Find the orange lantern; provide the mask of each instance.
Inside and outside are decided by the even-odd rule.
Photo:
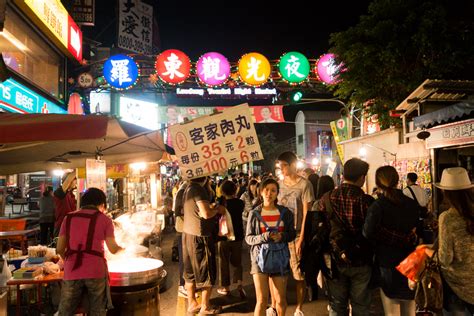
[[[271,67],[270,63],[266,57],[261,54],[255,52],[251,52],[242,56],[238,64],[238,68],[240,79],[246,83],[253,86],[258,86],[266,83],[271,73]]]

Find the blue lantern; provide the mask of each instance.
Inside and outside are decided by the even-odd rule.
[[[103,73],[105,79],[109,85],[119,90],[126,89],[132,86],[136,82],[139,73],[137,64],[135,62],[131,57],[124,55],[119,54],[110,57],[104,64]]]

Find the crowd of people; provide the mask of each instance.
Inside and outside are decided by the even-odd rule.
[[[297,171],[297,156],[291,152],[283,152],[277,159],[281,173],[278,178],[268,174],[260,176],[239,175],[225,178],[214,184],[210,177],[195,178],[178,184],[168,201],[176,231],[176,246],[180,273],[179,293],[188,299],[188,313],[219,314],[222,308],[210,304],[212,289],[216,285],[218,295],[228,295],[235,288],[243,301],[248,296],[243,285],[244,270],[241,256],[248,254],[256,298],[255,315],[286,315],[288,276],[295,280],[296,305],[295,316],[301,316],[310,312],[304,310],[304,299],[317,300],[318,287],[323,287],[329,302],[329,315],[369,315],[372,289],[379,288],[385,315],[416,315],[415,292],[395,267],[423,243],[433,243],[425,237],[424,219],[431,213],[425,191],[417,185],[416,174],[408,174],[407,187],[401,190],[397,170],[390,166],[379,167],[375,174],[376,191],[372,196],[363,191],[369,168],[369,163],[354,157],[343,165],[343,182],[337,185],[330,176],[317,174],[311,169]],[[70,315],[86,287],[92,299],[91,305],[99,315],[104,314],[111,304],[107,283],[104,241],[113,254],[123,249],[115,242],[112,220],[103,214],[107,204],[105,193],[92,187],[81,198],[80,208],[77,212],[73,192],[76,180],[74,173],[64,176],[62,184],[54,193],[48,187],[40,203],[42,239],[59,236],[57,250],[64,258],[65,273],[59,310],[61,315]],[[444,169],[440,183],[434,184],[442,190],[449,209],[439,215],[439,228],[435,232],[437,241],[425,248],[427,255],[435,257],[442,270],[445,315],[471,315],[474,311],[474,188],[465,169],[457,167]],[[201,291],[201,303],[196,300],[196,290]]]
[[[222,308],[210,304],[211,289],[216,285],[218,294],[228,296],[234,284],[243,300],[247,295],[242,285],[243,273],[242,263],[243,247],[249,247],[250,269],[256,293],[255,315],[286,315],[286,294],[289,275],[295,280],[296,306],[295,316],[304,316],[304,302],[307,296],[311,300],[317,299],[318,279],[329,299],[329,315],[369,315],[372,289],[379,288],[385,315],[416,315],[415,292],[409,287],[407,278],[397,271],[396,266],[422,243],[433,243],[424,238],[425,229],[424,220],[428,215],[428,195],[417,183],[416,174],[408,174],[407,188],[399,188],[399,176],[395,168],[388,166],[378,167],[375,177],[377,192],[372,196],[363,191],[370,164],[357,158],[349,159],[343,166],[344,181],[336,186],[331,176],[320,176],[311,169],[297,170],[297,156],[291,152],[284,152],[277,159],[281,174],[278,178],[271,175],[227,177],[215,184],[206,176],[181,183],[174,195],[173,210],[176,217],[177,243],[180,265],[180,294],[188,298],[188,313],[219,314]],[[446,289],[445,312],[449,315],[466,315],[473,312],[474,296],[473,252],[474,194],[466,170],[462,168],[449,168],[444,170],[439,188],[443,190],[451,208],[440,216],[438,244],[438,255]],[[287,262],[275,273],[267,266],[271,251],[277,251]],[[449,186],[441,185],[449,173],[456,171],[466,178],[462,187],[457,179]],[[202,303],[198,303],[194,295],[198,287],[202,292]],[[227,235],[229,225],[234,232]],[[270,264],[277,267],[279,263],[275,261]]]

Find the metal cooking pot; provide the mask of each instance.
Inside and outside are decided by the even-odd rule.
[[[108,265],[110,282],[110,286],[130,286],[146,284],[158,281],[165,276],[165,272],[163,268],[163,261],[149,258],[124,258],[122,259],[116,259],[108,261]]]

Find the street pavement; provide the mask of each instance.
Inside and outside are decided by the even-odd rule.
[[[175,233],[168,228],[163,234],[162,239],[162,247],[164,259],[164,266],[168,276],[164,287],[160,296],[160,309],[161,315],[168,316],[182,316],[186,315],[187,305],[187,300],[178,295],[178,283],[179,279],[178,272],[178,263],[171,260],[171,254],[173,241],[175,237]],[[241,300],[239,294],[233,286],[231,296],[221,296],[214,289],[211,298],[211,304],[224,307],[221,315],[253,315],[253,311],[255,306],[255,291],[250,271],[248,248],[244,247],[242,256],[244,269],[243,284],[248,296],[246,300]],[[318,300],[310,302],[306,301],[303,307],[306,315],[328,315],[328,302],[324,294],[320,291]],[[287,293],[288,304],[287,315],[293,315],[295,310],[296,304],[295,283],[290,276],[288,284]],[[373,291],[372,307],[369,315],[374,316],[383,315],[383,310],[378,290]]]

